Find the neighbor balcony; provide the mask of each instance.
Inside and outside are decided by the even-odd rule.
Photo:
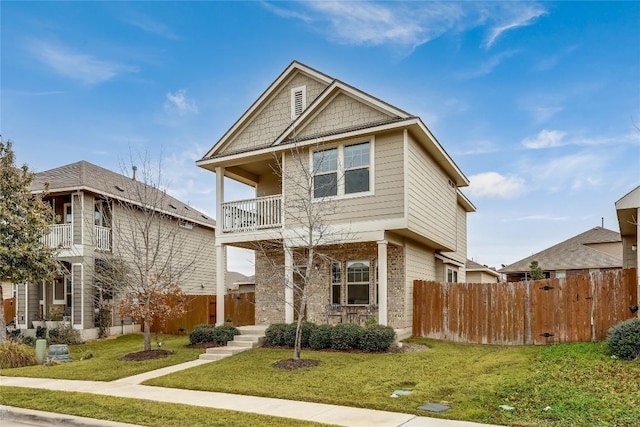
[[[227,233],[250,232],[264,229],[277,228],[282,226],[282,195],[273,195],[264,197],[221,203],[222,217],[222,232]]]
[[[52,248],[71,248],[73,242],[72,235],[72,224],[56,224],[49,226],[49,233],[42,238],[47,247]]]

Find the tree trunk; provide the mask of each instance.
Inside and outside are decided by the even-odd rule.
[[[0,344],[2,344],[6,339],[6,325],[5,318],[4,303],[3,290],[1,284],[0,285]]]
[[[144,318],[144,351],[150,351],[151,349],[151,336],[150,328],[151,324],[150,323],[151,319]]]

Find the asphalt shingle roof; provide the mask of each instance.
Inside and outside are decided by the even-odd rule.
[[[546,271],[581,269],[622,267],[622,259],[608,253],[586,246],[589,244],[621,242],[621,235],[617,232],[600,227],[596,227],[535,254],[513,263],[499,270],[502,273],[512,273],[529,271],[529,267],[532,261],[537,261],[542,269]]]
[[[134,181],[125,175],[119,174],[85,161],[81,161],[42,172],[36,173],[30,189],[33,192],[38,192],[43,190],[48,183],[50,193],[79,190],[87,191],[114,199],[142,203],[138,195],[141,191],[133,191],[132,185],[138,186],[137,190],[143,189],[147,191],[159,192],[160,190],[139,181]],[[159,198],[164,206],[160,208],[170,214],[175,210],[175,215],[209,227],[215,227],[215,221],[207,215],[193,208],[166,193]]]

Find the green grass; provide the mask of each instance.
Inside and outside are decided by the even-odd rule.
[[[93,395],[88,399],[86,394],[74,392],[65,392],[33,389],[17,387],[8,387],[0,386],[0,403],[5,405],[93,418],[157,427],[239,427],[249,426],[260,427],[315,427],[328,426],[323,424],[277,417],[179,404],[161,403],[138,399]]]
[[[399,354],[351,354],[305,351],[302,358],[322,360],[318,367],[297,371],[281,371],[270,366],[276,361],[292,357],[289,350],[259,349],[243,353],[221,361],[151,380],[147,384],[170,387],[254,395],[329,403],[411,413],[420,415],[519,426],[640,426],[640,363],[615,360],[606,355],[605,345],[588,343],[535,347],[531,346],[515,347],[464,345],[413,338],[412,342],[425,343],[431,347],[428,351]],[[453,408],[445,413],[435,414],[418,411],[417,407],[427,402],[447,402]],[[389,398],[394,389],[412,389],[412,395]],[[498,407],[504,403],[516,408],[512,413]]]
[[[21,368],[0,370],[0,374],[7,376],[36,377],[63,379],[74,379],[104,381],[109,381],[197,359],[199,354],[203,353],[204,349],[192,349],[183,347],[188,343],[188,336],[159,335],[158,339],[163,342],[163,349],[171,350],[175,353],[165,358],[141,362],[124,362],[117,359],[128,353],[143,350],[143,334],[129,334],[111,339],[91,341],[85,344],[70,346],[70,352],[74,360],[70,363],[64,363],[54,366],[33,366]],[[93,359],[79,360],[88,352],[93,353]],[[152,347],[157,344],[152,336]]]

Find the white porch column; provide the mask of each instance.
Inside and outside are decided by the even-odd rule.
[[[224,220],[222,210],[222,203],[224,203],[224,181],[225,167],[217,167],[216,170],[216,231],[216,235],[221,235],[224,224]]]
[[[388,312],[387,269],[387,251],[388,241],[382,240],[377,242],[378,248],[378,302],[379,308],[378,317],[378,323],[386,326],[388,323]]]
[[[216,244],[216,326],[223,325],[225,320],[224,304],[224,300],[226,288],[225,284],[226,262],[226,245]]]
[[[285,323],[292,323],[294,320],[294,299],[293,276],[293,250],[291,247],[285,246]]]

